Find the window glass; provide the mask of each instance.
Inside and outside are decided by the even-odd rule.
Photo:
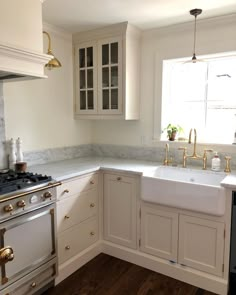
[[[169,123],[180,125],[185,131],[186,138],[190,128],[196,128],[198,135],[198,141],[212,143],[216,143],[233,144],[234,134],[236,127],[236,57],[226,57],[224,58],[206,59],[205,61],[194,64],[177,61],[166,61],[163,65],[163,80],[162,103],[162,131]],[[162,135],[162,139],[166,139],[165,135]]]

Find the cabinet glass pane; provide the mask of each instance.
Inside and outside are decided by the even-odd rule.
[[[102,85],[103,89],[105,87],[109,87],[109,69],[107,66],[106,68],[102,68]]]
[[[88,109],[90,110],[94,109],[94,105],[93,92],[94,91],[90,90],[87,92],[88,98]]]
[[[87,67],[92,67],[93,65],[93,47],[89,47],[88,49],[87,47]]]
[[[118,62],[118,44],[117,42],[115,43],[111,43],[111,64],[115,64],[113,63],[117,64]]]
[[[87,70],[87,88],[93,88],[93,71],[94,70],[91,69]]]
[[[117,66],[113,66],[112,68],[111,66],[111,86],[113,87],[117,87],[118,85],[118,68]]]
[[[109,90],[103,90],[103,98],[102,96],[103,101],[101,102],[103,102],[102,107],[104,109],[109,109]]]
[[[86,108],[86,92],[84,91],[80,91],[80,110],[85,110]]]
[[[108,65],[109,63],[109,44],[104,44],[106,45],[102,45],[102,65]]]
[[[81,68],[85,67],[85,49],[83,48],[81,49],[79,49],[79,67]]]
[[[85,89],[86,88],[85,75],[85,70],[81,70],[80,73],[80,89]]]
[[[112,89],[111,92],[111,109],[118,109],[118,89]]]

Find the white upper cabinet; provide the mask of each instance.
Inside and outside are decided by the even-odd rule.
[[[140,60],[140,32],[135,28],[125,23],[124,23],[100,29],[73,35],[74,51],[74,71],[75,75],[74,79],[75,101],[75,117],[79,119],[119,119],[134,120],[139,119],[139,78],[140,72],[139,68]]]

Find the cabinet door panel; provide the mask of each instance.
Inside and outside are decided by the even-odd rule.
[[[163,258],[176,262],[177,262],[177,258],[178,224],[178,214],[176,213],[161,210],[144,206],[141,210],[141,250],[147,253]]]
[[[122,90],[122,40],[121,36],[116,38],[111,38],[99,41],[98,46],[98,113],[103,114],[122,114],[122,99],[123,95]]]
[[[215,275],[222,276],[223,255],[224,243],[224,223],[216,222],[188,216],[184,215],[180,215],[179,242],[179,263],[192,267],[196,269],[210,273]]]
[[[75,84],[76,100],[75,102],[76,108],[75,112],[78,114],[97,114],[97,58],[96,53],[97,55],[97,49],[96,42],[85,43],[75,46]]]
[[[105,174],[104,177],[104,239],[108,240],[112,242],[132,248],[136,248],[136,183],[135,178]]]

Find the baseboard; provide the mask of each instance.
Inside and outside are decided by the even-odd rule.
[[[69,276],[81,267],[99,254],[104,253],[140,266],[192,285],[215,293],[221,295],[227,295],[228,291],[228,281],[222,278],[218,277],[177,264],[173,265],[169,261],[141,252],[137,250],[129,249],[125,247],[114,244],[110,242],[104,241],[99,241],[63,264],[59,266],[59,274],[55,281],[55,285],[59,284],[63,280]]]
[[[170,264],[170,262],[163,259],[152,256],[136,250],[130,249],[108,242],[103,241],[102,246],[102,252],[115,257],[132,263],[151,270],[195,286],[221,295],[227,295],[228,289],[228,281],[222,278],[218,277],[182,266],[178,264],[174,265]]]

